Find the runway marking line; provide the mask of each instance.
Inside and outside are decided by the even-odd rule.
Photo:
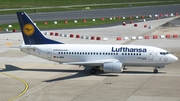
[[[0,72],[0,74],[1,74],[11,77],[20,81],[24,83],[25,85],[25,87],[23,91],[18,95],[14,97],[9,99],[8,101],[12,101],[18,98],[24,94],[28,89],[29,87],[28,83],[24,80],[22,79],[9,74]]]
[[[19,43],[13,43],[5,42],[7,43],[0,44],[0,45],[4,45],[11,46],[17,44],[21,44]]]

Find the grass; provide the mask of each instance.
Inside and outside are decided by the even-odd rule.
[[[47,12],[63,11],[76,10],[85,10],[86,7],[89,7],[90,9],[94,9],[113,8],[129,7],[144,6],[160,5],[171,4],[180,4],[180,0],[158,0],[157,2],[150,0],[106,0],[4,0],[0,0],[0,14],[14,14],[18,11],[25,11],[26,13]],[[36,22],[38,27],[41,29],[48,29],[67,28],[75,28],[82,27],[99,25],[104,24],[108,24],[121,22],[129,20],[133,20],[134,19],[118,20],[120,19],[109,20],[109,18],[104,21],[101,21],[101,19],[96,19],[95,23],[94,21],[93,23],[92,19],[87,19],[87,21],[85,24],[82,20],[84,19],[78,20],[78,23],[74,23],[74,20],[70,20],[69,19],[68,24],[64,24],[64,21],[62,20],[57,21],[58,23],[59,24],[54,24],[54,21],[48,21],[48,24],[46,25],[45,26],[44,21],[40,21]],[[20,30],[19,25],[18,23],[17,23],[10,24],[14,27],[10,28],[8,29],[10,30],[15,29]],[[8,28],[8,24],[4,24],[6,25],[0,25],[0,27],[1,29]],[[46,8],[31,8],[33,7],[48,7]],[[2,9],[8,9],[4,11]]]
[[[0,8],[0,14],[14,14],[18,11],[24,11],[28,13],[41,12],[48,12],[61,11],[78,10],[85,10],[85,9],[87,6],[91,8],[89,9],[95,9],[112,8],[130,7],[143,6],[159,5],[172,4],[180,4],[180,0],[160,0],[156,1],[146,0],[144,3],[144,0],[5,0],[7,1],[0,0],[0,2],[4,2],[2,3],[0,3]],[[32,8],[30,7],[51,7],[49,8]],[[4,11],[2,9],[9,9]],[[90,4],[95,4],[93,5],[88,5]],[[102,5],[97,5],[97,4],[101,4]],[[18,8],[20,9],[17,9]]]
[[[123,22],[133,20],[131,21],[136,20],[137,20],[137,18],[134,17],[130,19],[131,18],[122,19],[121,17],[120,20],[117,16],[116,18],[112,18],[112,20],[109,19],[111,18],[105,18],[105,20],[100,19],[98,18],[94,20],[96,21],[94,21],[91,19],[86,19],[86,22],[84,22],[84,19],[77,20],[77,23],[74,22],[74,20],[70,20],[66,21],[68,22],[66,25],[64,20],[57,20],[57,24],[54,24],[54,21],[47,21],[47,24],[44,24],[45,21],[39,21],[35,22],[38,27],[42,30],[47,29],[59,29],[74,28],[86,27],[98,25],[108,24],[117,23],[121,23]],[[8,30],[14,30],[12,29],[20,30],[19,24],[17,23],[13,23],[15,24],[11,24],[12,26],[13,27],[9,28],[8,27],[8,24],[0,25],[0,27],[2,30],[6,28],[10,29]],[[142,19],[143,18],[138,18],[138,19]],[[147,18],[146,16],[145,18]]]
[[[20,8],[35,7],[50,6],[61,6],[76,5],[94,4],[99,4],[114,3],[124,3],[139,2],[150,2],[153,0],[145,0],[147,1],[143,0],[0,0],[1,4],[0,3],[0,8]],[[157,0],[160,1],[170,1],[168,0]],[[177,0],[170,0],[174,2],[179,1]]]

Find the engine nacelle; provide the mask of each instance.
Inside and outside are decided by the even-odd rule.
[[[108,72],[115,73],[123,72],[122,63],[116,62],[112,62],[110,63],[104,63],[102,68],[104,72]]]

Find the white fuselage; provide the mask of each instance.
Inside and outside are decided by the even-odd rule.
[[[113,59],[117,60],[123,64],[123,66],[162,66],[175,62],[177,59],[174,55],[170,54],[165,50],[160,48],[148,46],[132,45],[105,45],[85,44],[45,44],[43,45],[21,45],[20,47],[23,52],[30,54],[49,60],[61,63],[76,62],[84,62],[95,61]]]

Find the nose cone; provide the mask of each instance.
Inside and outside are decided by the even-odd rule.
[[[169,57],[171,57],[170,60],[171,63],[173,63],[179,60],[178,59],[176,56],[172,55]]]

